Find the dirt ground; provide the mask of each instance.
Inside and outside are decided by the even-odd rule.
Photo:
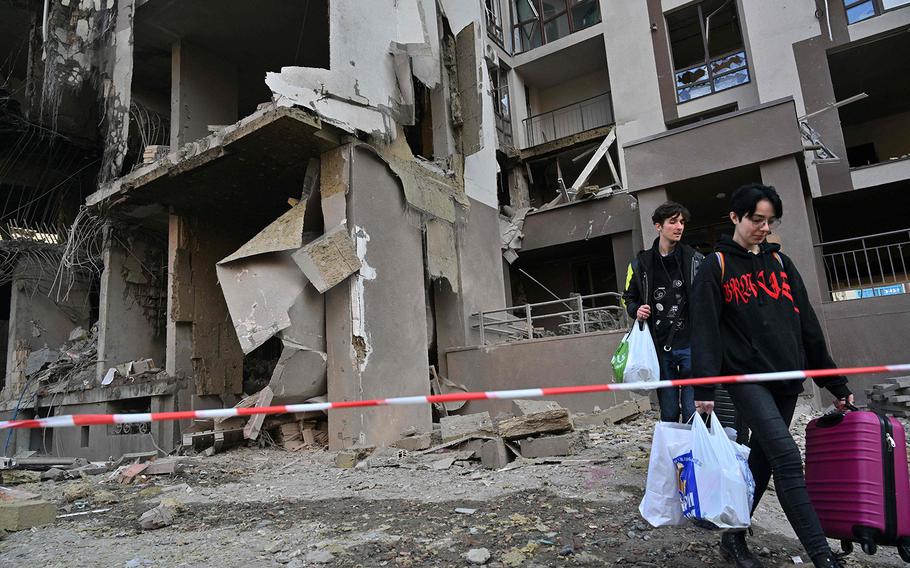
[[[35,483],[17,486],[55,502],[60,514],[101,509],[108,511],[61,519],[51,526],[6,534],[0,542],[0,566],[55,567],[88,566],[96,567],[321,566],[468,566],[468,551],[485,548],[489,555],[486,566],[628,566],[688,568],[727,565],[716,552],[719,535],[696,528],[651,529],[637,514],[643,492],[654,413],[647,413],[632,422],[593,430],[591,448],[560,463],[515,463],[501,471],[484,470],[477,461],[459,461],[447,469],[380,467],[345,469],[334,467],[334,454],[322,451],[287,452],[279,449],[239,448],[209,457],[186,457],[175,475],[140,477],[131,485],[121,485],[104,474],[73,481]],[[767,566],[793,566],[795,555],[811,565],[790,530],[772,492],[768,494],[757,516],[752,544]],[[172,525],[154,530],[141,530],[138,517],[164,500],[180,505]],[[848,566],[901,566],[896,554],[882,550],[874,558],[855,552]],[[800,417],[793,429],[801,432],[807,419]]]

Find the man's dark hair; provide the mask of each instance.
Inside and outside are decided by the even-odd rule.
[[[779,195],[773,186],[769,186],[758,183],[751,183],[742,186],[735,190],[731,198],[731,209],[740,219],[754,214],[757,204],[761,201],[767,199],[771,203],[775,213],[775,217],[780,218],[783,213],[783,207],[781,199]]]
[[[667,201],[658,207],[654,212],[652,216],[652,221],[656,224],[662,224],[667,220],[680,214],[684,222],[689,222],[691,215],[687,208],[677,202]]]

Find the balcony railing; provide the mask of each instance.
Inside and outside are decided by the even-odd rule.
[[[901,230],[818,244],[816,247],[821,248],[828,286],[832,300],[837,301],[910,293],[910,233],[910,229]]]
[[[545,113],[532,116],[524,120],[528,147],[534,146],[614,123],[614,117],[610,91]]]
[[[557,335],[570,335],[602,331],[624,331],[632,324],[621,304],[621,294],[608,292],[582,296],[578,295],[569,298],[510,307],[471,314],[476,323],[472,327],[480,331],[480,345],[511,342]],[[557,320],[555,333],[540,325],[541,320]],[[563,311],[540,313],[541,308],[548,308],[561,305]]]

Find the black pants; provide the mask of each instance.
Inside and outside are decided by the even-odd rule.
[[[789,431],[789,427],[796,406],[798,395],[775,395],[761,384],[735,384],[727,387],[736,408],[752,432],[749,464],[756,483],[753,514],[773,474],[780,503],[791,525],[810,557],[816,557],[830,551],[817,515],[810,501],[806,486],[799,449]]]

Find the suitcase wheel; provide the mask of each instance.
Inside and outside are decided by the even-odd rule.
[[[841,549],[844,556],[849,555],[854,551],[854,546],[852,541],[846,540],[840,540]]]
[[[899,554],[902,560],[907,563],[910,563],[910,545],[906,542],[901,542],[897,548]]]
[[[877,551],[877,546],[875,542],[870,541],[866,541],[861,543],[861,547],[864,553],[868,555],[874,555]]]

